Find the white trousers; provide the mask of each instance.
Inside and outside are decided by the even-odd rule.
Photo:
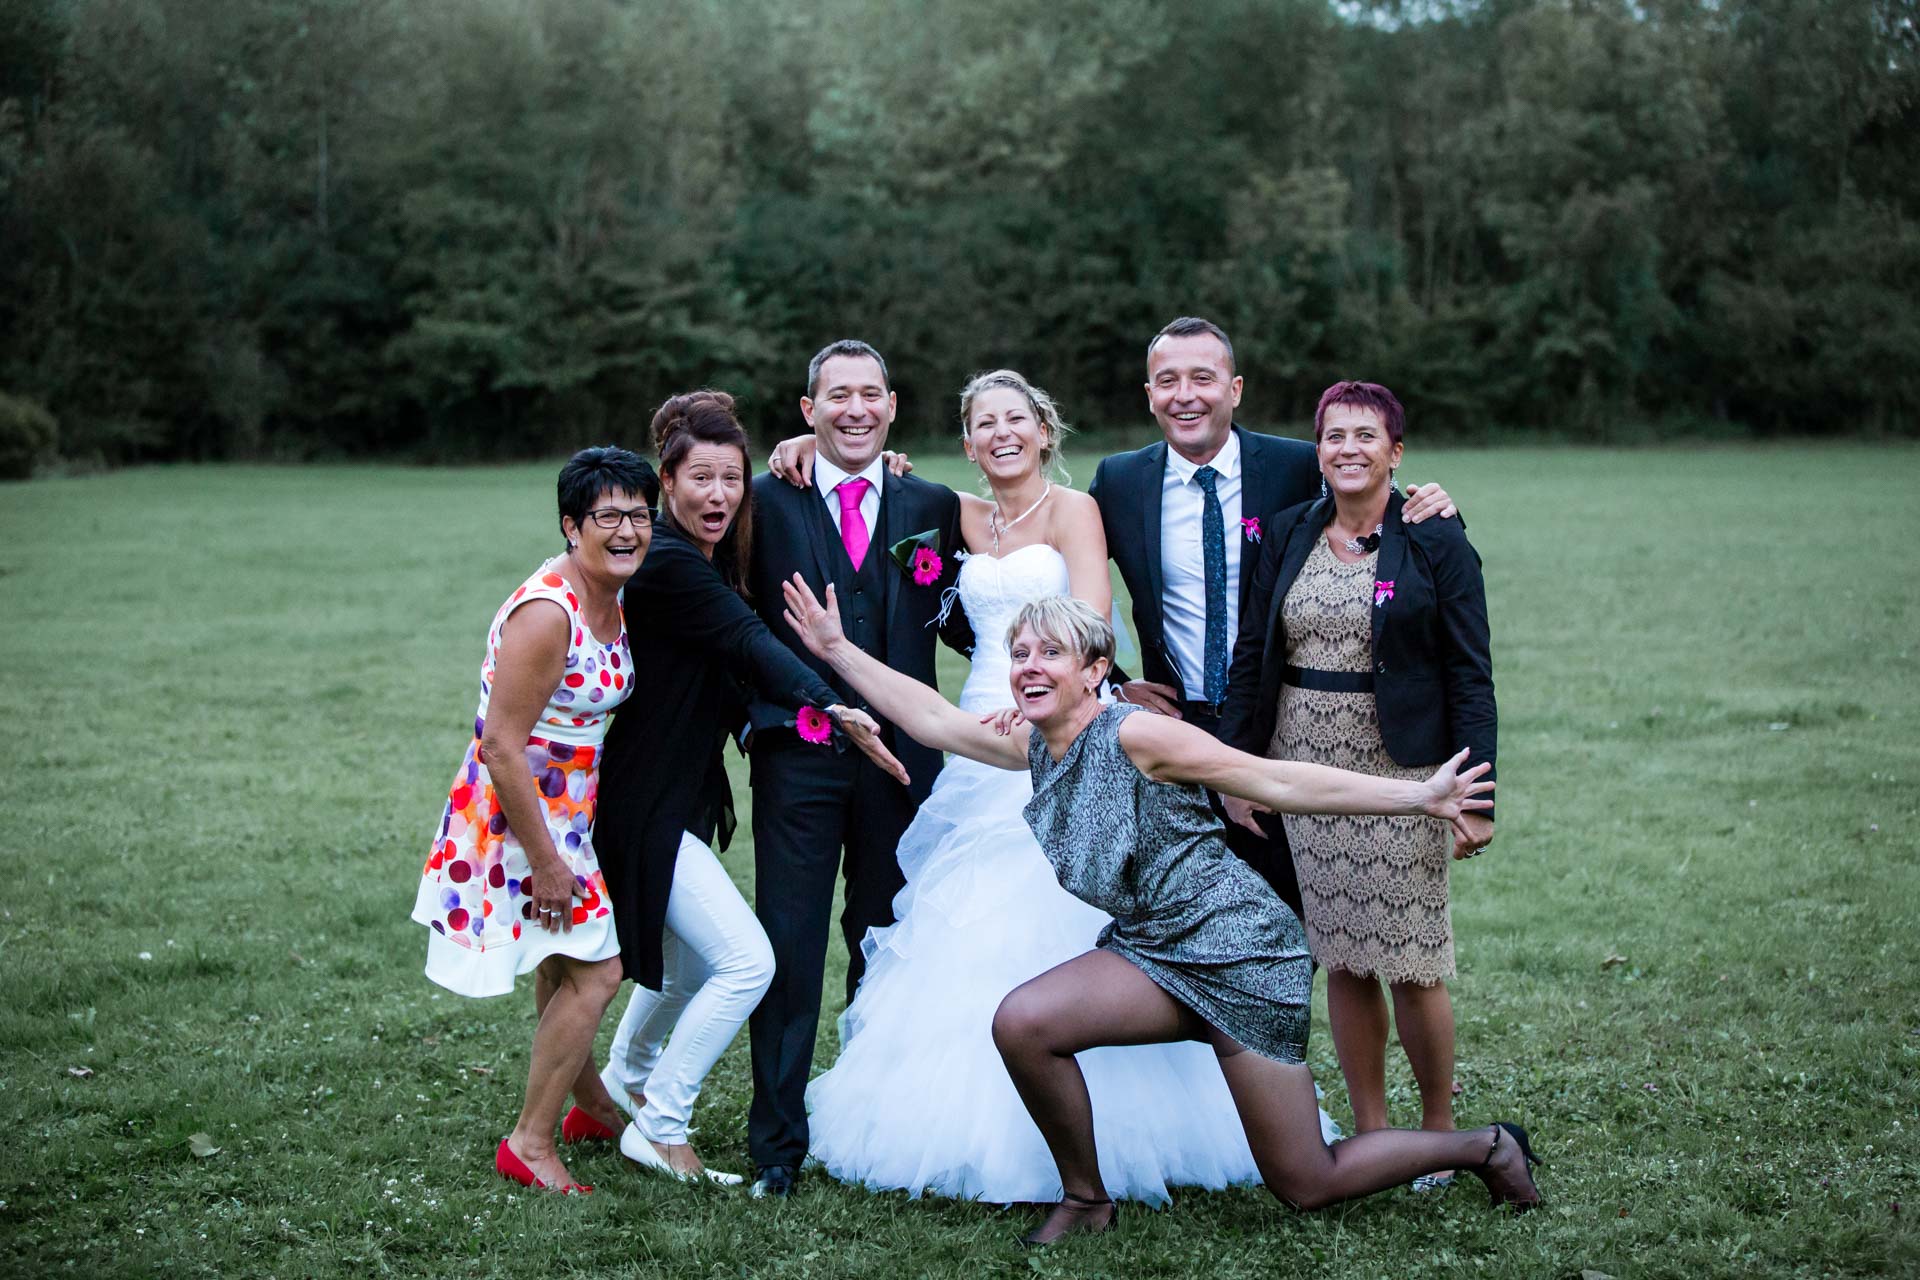
[[[614,1036],[604,1082],[617,1099],[645,1094],[646,1106],[634,1116],[642,1135],[662,1144],[685,1144],[692,1110],[707,1075],[763,997],[774,973],[774,955],[763,928],[713,852],[695,836],[684,833],[678,852],[665,920],[663,985],[658,993],[637,984]]]

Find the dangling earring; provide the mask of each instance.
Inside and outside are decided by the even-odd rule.
[[[1320,480],[1320,495],[1322,498],[1326,497],[1329,491],[1328,483],[1323,473]]]
[[[1397,472],[1397,468],[1390,468],[1389,487],[1390,492],[1398,493],[1398,491],[1395,479]]]

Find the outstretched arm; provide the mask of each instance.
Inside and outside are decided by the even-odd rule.
[[[786,621],[810,651],[823,660],[860,693],[878,713],[921,744],[1008,770],[1026,770],[1029,727],[1022,724],[1005,737],[947,701],[934,689],[880,663],[848,640],[841,628],[834,588],[829,584],[823,605],[798,574],[783,585]]]
[[[1494,782],[1481,780],[1486,765],[1458,772],[1467,754],[1464,750],[1424,782],[1382,778],[1312,764],[1264,759],[1227,747],[1201,730],[1164,717],[1132,715],[1122,723],[1119,740],[1138,769],[1156,781],[1198,784],[1225,794],[1247,799],[1276,812],[1409,815],[1433,816],[1457,824],[1462,813],[1490,808],[1492,800],[1477,798],[1493,790]]]

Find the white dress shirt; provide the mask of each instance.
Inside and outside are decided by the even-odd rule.
[[[1229,665],[1237,635],[1241,552],[1243,542],[1242,511],[1241,448],[1237,434],[1230,434],[1219,452],[1206,464],[1192,463],[1169,446],[1163,475],[1161,559],[1164,587],[1162,610],[1165,644],[1189,700],[1203,700],[1205,692],[1206,577],[1202,535],[1205,492],[1194,476],[1200,465],[1210,465],[1218,474],[1214,487],[1223,515],[1227,615],[1226,642]]]
[[[842,518],[841,504],[836,489],[849,475],[832,463],[821,453],[816,453],[814,465],[814,483],[824,501],[836,530],[840,530]],[[870,543],[878,537],[878,521],[882,483],[887,471],[883,457],[878,457],[856,477],[868,480],[870,484],[860,503],[860,511],[866,525]]]

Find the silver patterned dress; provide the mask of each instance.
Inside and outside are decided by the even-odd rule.
[[[1141,708],[1125,704],[1106,707],[1055,762],[1038,731],[1031,735],[1028,757],[1034,792],[1024,814],[1063,889],[1114,917],[1096,943],[1134,964],[1178,1001],[1246,1047],[1280,1062],[1302,1064],[1310,1020],[1311,967],[1301,923],[1263,880],[1229,850],[1203,788],[1154,782],[1139,771],[1118,741],[1121,721]]]

